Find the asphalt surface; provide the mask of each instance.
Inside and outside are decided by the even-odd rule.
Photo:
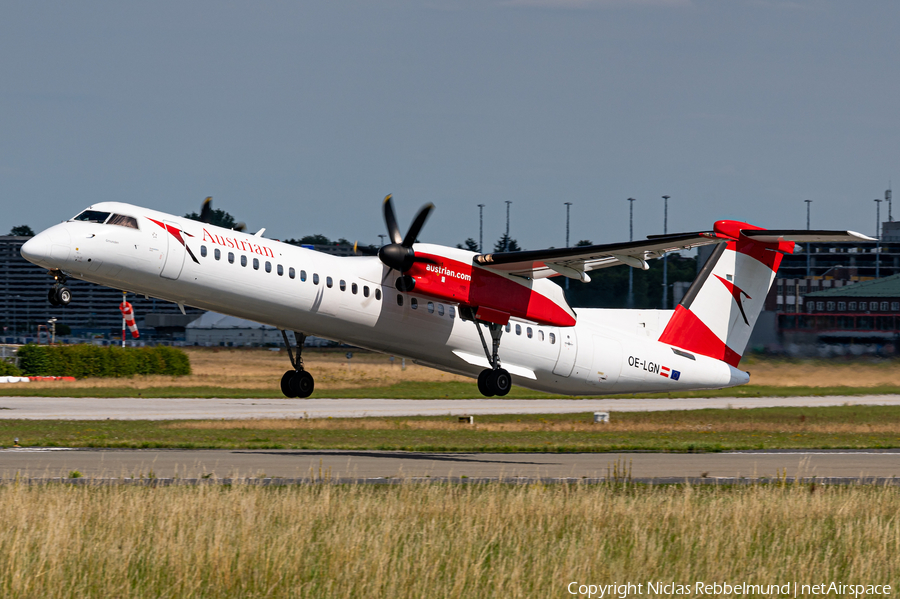
[[[778,476],[863,479],[900,477],[900,450],[826,451],[756,451],[701,454],[634,453],[517,453],[435,453],[380,451],[255,450],[118,450],[0,449],[0,476],[9,480],[17,475],[35,478],[66,477],[75,469],[87,477],[116,477],[201,478],[205,475],[221,478],[280,477],[299,479],[336,478],[350,480],[385,478],[461,478],[513,479],[517,478],[602,479],[609,475],[614,466],[638,479],[730,478],[741,479],[774,478]]]
[[[747,408],[793,406],[878,405],[900,405],[900,396],[893,395],[859,396],[717,398],[641,399],[637,398],[611,399],[535,400],[497,399],[444,400],[362,399],[299,399],[131,398],[0,397],[0,419],[64,419],[69,420],[138,419],[154,420],[187,419],[286,418],[425,416],[453,415],[569,413],[603,411],[636,411],[687,410],[711,408]]]

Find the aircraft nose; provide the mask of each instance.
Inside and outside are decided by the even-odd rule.
[[[21,255],[30,262],[41,265],[45,264],[50,257],[52,245],[51,237],[46,230],[36,235],[23,244],[20,250]]]

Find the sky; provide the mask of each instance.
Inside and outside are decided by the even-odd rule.
[[[437,207],[419,240],[454,245],[479,234],[478,204],[484,204],[484,246],[492,245],[506,230],[506,202],[510,200],[510,233],[526,250],[565,245],[566,202],[571,202],[570,240],[612,243],[629,239],[629,197],[634,201],[634,238],[663,232],[663,195],[669,195],[668,232],[707,230],[720,218],[739,219],[769,228],[806,228],[806,200],[810,200],[812,227],[876,233],[876,204],[892,179],[900,182],[900,4],[894,0],[858,2],[787,0],[479,0],[282,2],[262,1],[4,2],[0,30],[0,233],[25,223],[37,231],[68,218],[96,201],[123,201],[180,215],[198,210],[204,197],[272,239],[317,234],[375,244],[385,231],[380,200],[392,192],[402,230],[425,202]]]

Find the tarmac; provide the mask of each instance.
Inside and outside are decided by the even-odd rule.
[[[373,417],[510,414],[579,413],[601,411],[642,411],[777,407],[784,406],[812,407],[846,405],[900,405],[900,395],[863,395],[858,396],[786,397],[650,398],[540,400],[499,399],[431,400],[379,399],[298,399],[278,398],[244,399],[194,398],[79,398],[57,397],[0,397],[0,419],[129,420],[280,418]]]

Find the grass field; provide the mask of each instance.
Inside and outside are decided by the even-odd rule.
[[[113,379],[86,379],[68,383],[56,382],[26,383],[0,385],[0,395],[102,397],[282,397],[279,382],[289,363],[286,352],[263,349],[187,348],[194,374],[185,377],[147,376]],[[404,370],[398,357],[392,364],[386,355],[356,351],[349,364],[343,352],[307,351],[303,360],[316,379],[315,397],[350,397],[430,399],[435,398],[481,398],[472,379],[416,365],[409,360]],[[662,395],[672,397],[717,396],[798,396],[823,395],[900,394],[900,362],[893,360],[780,360],[749,357],[741,363],[741,368],[751,371],[751,385],[728,389]],[[548,398],[561,397],[514,387],[509,398]]]
[[[745,449],[802,448],[900,448],[900,406],[837,406],[810,408],[777,408],[636,412],[613,412],[610,424],[592,424],[592,414],[478,416],[475,425],[458,424],[457,418],[280,419],[181,421],[64,421],[0,420],[0,438],[7,446],[17,436],[23,446],[126,448],[368,449],[422,451],[564,452],[598,452],[632,450],[685,452]]]
[[[259,597],[512,598],[569,597],[568,584],[643,584],[643,596],[672,596],[647,591],[647,581],[690,585],[693,595],[696,583],[802,584],[892,584],[894,593],[900,580],[900,493],[896,488],[773,485],[732,488],[536,485],[322,485],[264,488],[245,485],[153,488],[10,484],[0,487],[0,519],[5,525],[0,539],[0,594],[15,598],[152,597],[254,598]]]

